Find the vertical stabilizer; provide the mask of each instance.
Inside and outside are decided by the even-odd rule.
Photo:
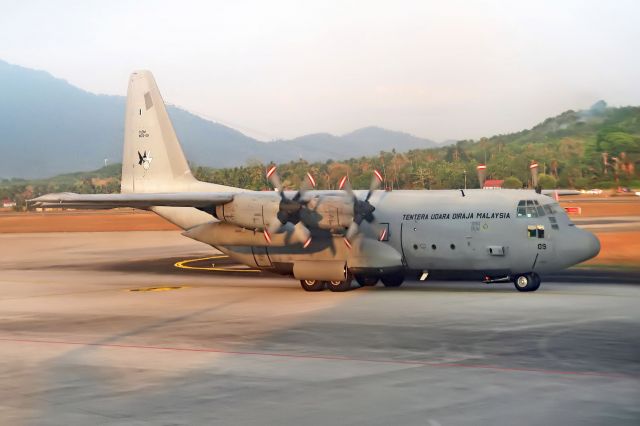
[[[121,192],[125,193],[138,192],[168,192],[186,190],[198,181],[193,177],[170,120],[154,78],[151,72],[143,70],[132,73],[129,81],[126,110]]]

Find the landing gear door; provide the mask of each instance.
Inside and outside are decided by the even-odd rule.
[[[268,255],[266,247],[252,247],[252,250],[255,262],[257,266],[263,268],[272,266],[270,259]]]

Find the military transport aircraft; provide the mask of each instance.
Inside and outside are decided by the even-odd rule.
[[[265,172],[277,191],[254,191],[198,181],[193,177],[169,118],[155,81],[150,71],[137,71],[130,76],[127,100],[121,194],[82,194],[68,193],[48,194],[32,200],[35,206],[47,208],[103,209],[126,207],[150,210],[185,230],[183,235],[215,247],[237,262],[298,279],[303,289],[309,291],[347,291],[354,277],[361,286],[373,286],[380,280],[387,287],[400,287],[405,277],[418,277],[424,281],[430,274],[446,271],[462,271],[487,283],[513,281],[517,290],[525,292],[534,291],[540,286],[540,274],[563,269],[596,256],[601,248],[598,239],[592,234],[576,227],[556,201],[533,190],[377,190],[383,177],[374,170],[369,191],[352,190],[346,177],[340,183],[340,191],[316,191],[314,178],[308,173],[305,185],[296,192],[284,191],[275,166]]]

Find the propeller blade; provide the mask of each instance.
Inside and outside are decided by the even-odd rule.
[[[531,175],[532,185],[534,189],[538,186],[538,175],[539,167],[538,163],[534,160],[532,160],[532,162],[529,167]]]
[[[370,186],[370,192],[375,190],[378,189],[383,181],[383,177],[382,176],[378,170],[374,170],[372,180]]]
[[[347,175],[345,175],[340,181],[339,185],[339,189],[342,190],[346,191],[351,197],[355,198],[355,193],[354,193],[351,185]]]
[[[358,223],[354,220],[350,225],[345,235],[345,239],[350,241],[357,233],[359,229],[359,227]]]
[[[311,233],[307,227],[299,221],[295,226],[293,232],[294,238],[299,242],[303,244],[303,248],[307,248],[310,244],[312,239],[311,237]]]
[[[276,219],[272,221],[271,222],[265,229],[269,234],[272,234],[281,232],[284,225],[281,223],[279,219]]]
[[[302,183],[300,188],[294,199],[297,200],[307,191],[316,187],[316,181],[312,174],[308,172],[307,173],[303,182]]]
[[[269,245],[270,243],[271,245],[272,241],[270,233],[266,227],[263,231],[263,233],[265,240]]]
[[[378,189],[383,181],[383,177],[382,176],[378,170],[374,170],[370,186],[370,188],[365,199],[368,202],[369,199],[375,190]]]
[[[276,173],[277,167],[275,165],[267,169],[266,176],[269,181],[270,181],[274,188],[282,194],[282,185],[281,180],[277,172]]]
[[[352,246],[349,240],[345,237],[343,238],[344,242],[348,249],[351,249],[352,247]]]

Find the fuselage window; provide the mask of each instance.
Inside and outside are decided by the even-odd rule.
[[[378,237],[379,241],[388,241],[390,232],[389,231],[389,223],[380,223],[381,227],[381,229]]]
[[[525,200],[520,200],[517,207],[517,217],[526,217],[526,204]]]
[[[526,217],[530,218],[537,217],[538,217],[537,211],[535,206],[532,200],[527,200],[526,209]]]

